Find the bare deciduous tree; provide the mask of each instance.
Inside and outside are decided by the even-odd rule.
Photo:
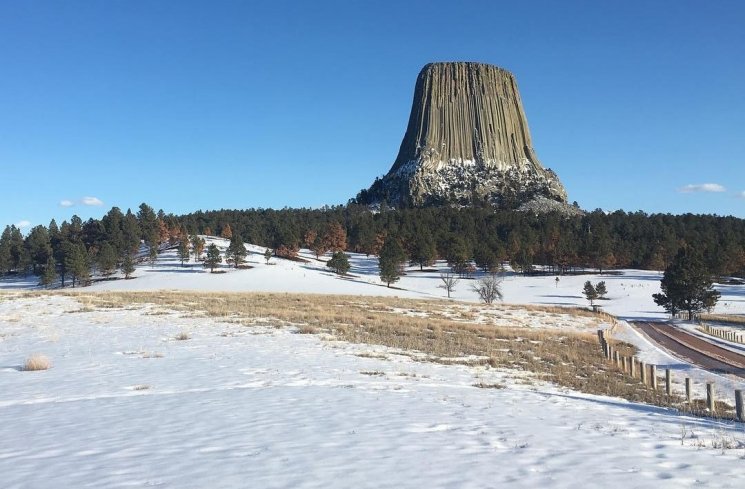
[[[455,287],[459,282],[459,280],[454,273],[446,272],[440,274],[440,278],[444,284],[437,286],[446,290],[448,298],[450,298],[451,294],[455,288]]]
[[[486,276],[485,276],[476,282],[472,287],[475,292],[477,292],[482,301],[487,304],[491,304],[497,300],[502,300],[501,283],[503,279],[495,274],[491,274]]]

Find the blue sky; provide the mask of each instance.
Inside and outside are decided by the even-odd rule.
[[[537,153],[543,164],[557,171],[572,200],[588,209],[745,215],[745,2],[735,1],[546,1],[542,2],[450,1],[297,1],[18,1],[0,0],[0,223],[47,224],[51,218],[98,217],[112,206],[136,208],[142,201],[176,214],[202,209],[265,207],[311,207],[343,203],[391,167],[406,128],[416,76],[423,65],[432,61],[470,60],[500,65],[516,74]]]

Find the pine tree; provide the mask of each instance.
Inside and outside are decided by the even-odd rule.
[[[102,275],[107,276],[111,275],[116,270],[117,264],[117,255],[112,245],[105,241],[101,246],[96,257],[97,262]]]
[[[122,257],[121,270],[125,277],[125,279],[130,279],[132,274],[136,270],[131,252],[125,252]]]
[[[221,233],[221,237],[225,239],[230,239],[233,237],[233,233],[230,224],[226,224],[223,228]]]
[[[182,268],[184,265],[184,263],[189,261],[190,255],[189,241],[185,238],[183,236],[179,243],[178,254],[179,258],[181,262]]]
[[[27,274],[30,270],[32,261],[26,248],[24,239],[20,229],[13,225],[10,225],[10,239],[9,243],[10,249],[10,265],[12,269],[19,273]]]
[[[320,259],[320,256],[324,255],[328,250],[328,246],[326,241],[320,236],[316,236],[315,241],[311,244],[310,249],[315,253],[316,259]]]
[[[402,266],[406,259],[406,255],[397,238],[390,236],[385,241],[380,251],[379,261],[380,277],[382,281],[386,283],[388,287],[393,283],[400,279]]]
[[[491,248],[483,244],[477,246],[474,252],[474,263],[485,272],[494,272],[498,269],[500,264],[497,256]]]
[[[411,252],[411,265],[420,265],[420,270],[423,270],[423,267],[432,265],[435,261],[436,255],[436,247],[431,235],[427,232],[421,232],[423,233],[418,233]]]
[[[695,314],[705,309],[712,309],[720,297],[720,293],[713,289],[713,281],[711,275],[704,265],[701,255],[689,248],[685,247],[680,249],[670,264],[665,270],[661,284],[662,293],[653,294],[654,301],[668,312],[673,315],[681,311],[688,311],[688,320],[693,320]]]
[[[239,268],[240,265],[246,261],[247,251],[244,243],[240,235],[241,234],[236,234],[231,237],[230,243],[225,253],[226,261],[228,263],[232,263],[235,268]]]
[[[122,247],[121,254],[127,254],[136,253],[139,251],[141,240],[141,230],[136,216],[128,209],[122,224]]]
[[[125,249],[124,229],[125,221],[125,216],[118,207],[112,207],[110,211],[102,218],[101,222],[105,231],[104,239],[112,246],[116,256],[119,256]]]
[[[206,244],[205,239],[195,234],[191,238],[191,243],[195,260],[197,262],[201,260],[201,256],[204,250]]]
[[[381,280],[386,283],[388,288],[393,283],[399,280],[401,274],[399,266],[399,263],[396,262],[389,257],[384,257],[382,254],[379,258],[379,262],[380,276]]]
[[[10,272],[11,268],[11,259],[10,236],[11,232],[10,230],[10,226],[6,226],[0,238],[0,275]]]
[[[264,253],[263,255],[266,263],[268,265],[273,253],[271,249],[267,248]]]
[[[160,233],[160,227],[158,218],[153,209],[153,208],[144,203],[142,203],[139,208],[137,217],[142,239],[143,239],[150,249],[155,249],[157,254],[157,247],[159,243]]]
[[[87,285],[90,280],[90,269],[88,253],[82,243],[75,244],[71,243],[68,243],[68,250],[66,250],[65,263],[65,267],[72,279],[72,284],[73,288],[77,285]]]
[[[52,254],[52,248],[50,242],[49,234],[47,230],[44,226],[39,225],[32,228],[25,240],[25,246],[33,268],[33,273],[39,275],[41,274],[49,258]]]
[[[45,287],[49,287],[57,280],[56,263],[54,258],[51,254],[47,260],[43,273],[42,272],[40,283]]]
[[[461,276],[466,275],[470,259],[467,245],[464,240],[464,239],[459,236],[452,236],[447,242],[446,258],[453,271]]]
[[[335,251],[332,257],[327,263],[327,267],[332,268],[337,275],[345,276],[350,268],[348,257],[343,251]]]
[[[601,281],[596,284],[595,289],[597,293],[599,299],[605,299],[605,295],[607,294],[607,290],[605,281]]]
[[[209,268],[211,273],[213,273],[215,268],[218,264],[222,262],[222,257],[220,256],[220,252],[217,246],[212,242],[207,249],[206,257],[204,261],[204,267]]]
[[[586,281],[584,284],[583,293],[592,306],[594,305],[594,300],[598,299],[598,293],[596,289],[590,281]]]

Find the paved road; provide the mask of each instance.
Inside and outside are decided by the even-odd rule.
[[[697,366],[713,372],[733,374],[745,379],[745,356],[718,346],[667,323],[643,322],[634,322],[633,325],[650,339],[676,356]]]

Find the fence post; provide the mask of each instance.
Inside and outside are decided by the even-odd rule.
[[[714,388],[714,384],[711,382],[707,382],[707,407],[710,413],[714,415],[715,409]]]
[[[645,385],[647,384],[646,365],[644,362],[640,362],[640,374],[642,383]]]
[[[622,361],[622,368],[624,373],[626,373],[628,368],[627,365],[627,357],[625,356],[623,356]]]
[[[633,379],[635,377],[635,373],[636,361],[635,357],[631,357],[630,366],[630,375]]]
[[[618,366],[620,365],[620,355],[618,350],[614,350],[614,359],[617,367]]]
[[[651,365],[650,368],[651,370],[650,375],[651,385],[654,390],[657,390],[658,386],[657,381],[657,370],[656,365]]]
[[[687,403],[690,405],[691,403],[691,378],[687,377],[685,379],[685,387]]]
[[[671,369],[667,368],[666,367],[665,375],[666,389],[666,393],[669,397],[670,396],[672,395],[671,374]]]
[[[743,404],[743,390],[735,390],[736,415],[736,418],[738,421],[745,422],[745,407]]]

